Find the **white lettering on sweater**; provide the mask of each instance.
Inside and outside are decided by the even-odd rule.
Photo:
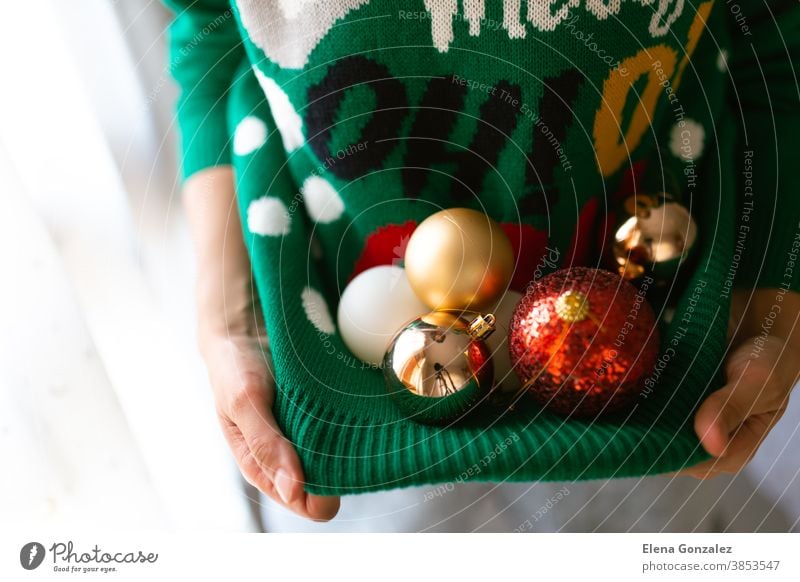
[[[658,6],[654,13],[649,26],[649,31],[654,38],[660,37],[666,35],[669,31],[672,25],[682,13],[684,8],[685,0],[658,0]],[[656,0],[639,0],[643,6],[651,6]]]
[[[526,22],[522,22],[522,0],[503,0],[503,27],[511,39],[526,38],[526,23],[543,32],[554,32],[581,4],[581,0],[528,0],[525,18]],[[425,0],[424,4],[430,14],[433,44],[440,52],[446,52],[454,39],[454,20],[459,17],[458,0]],[[653,13],[649,25],[648,30],[654,38],[665,36],[683,11],[685,0],[636,0],[641,6],[650,8]],[[463,19],[469,23],[469,32],[471,36],[479,36],[481,29],[481,25],[485,18],[485,0],[463,0],[464,8]],[[617,15],[621,8],[622,0],[584,0],[584,9],[601,21]]]
[[[369,0],[236,0],[242,23],[252,42],[262,50],[268,58],[283,68],[301,68],[307,64],[311,53],[337,22],[352,11],[370,3]],[[503,0],[503,27],[511,40],[525,38],[528,25],[541,32],[553,32],[580,8],[581,0]],[[413,12],[419,18],[426,17],[430,19],[433,45],[441,52],[446,52],[454,40],[454,21],[459,18],[467,22],[470,36],[480,36],[483,27],[498,30],[500,26],[489,26],[486,17],[486,1],[480,0],[423,0],[429,14]],[[654,38],[665,36],[684,10],[685,0],[634,0],[637,4],[650,10],[653,14],[647,29]],[[601,21],[618,15],[623,0],[583,0],[585,11]],[[459,5],[463,6],[463,14],[459,13]]]

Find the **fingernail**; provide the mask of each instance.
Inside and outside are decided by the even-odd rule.
[[[278,469],[275,473],[273,483],[278,495],[285,504],[289,504],[291,499],[291,495],[293,488],[293,480],[284,469]]]

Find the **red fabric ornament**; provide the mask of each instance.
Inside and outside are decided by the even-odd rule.
[[[501,223],[501,227],[511,243],[515,258],[515,270],[510,284],[510,288],[521,293],[526,289],[537,268],[541,263],[547,247],[548,239],[547,233],[526,224],[510,223]]]
[[[561,264],[573,266],[584,266],[594,262],[595,246],[599,208],[599,203],[597,199],[593,198],[586,203],[581,210],[575,228],[569,249],[566,255],[566,262]]]
[[[647,160],[639,160],[626,167],[622,176],[619,187],[614,194],[614,201],[619,204],[629,197],[634,195],[642,190],[642,183],[647,170]]]
[[[521,300],[514,313],[509,330],[509,348],[512,362],[521,381],[540,404],[556,412],[581,417],[589,417],[626,408],[635,402],[642,383],[653,369],[659,350],[659,335],[653,310],[636,288],[611,272],[581,267],[557,271],[539,280]]]
[[[410,220],[402,224],[392,224],[380,227],[366,237],[364,247],[349,278],[350,281],[365,270],[382,265],[395,265],[402,266],[405,249],[409,239],[416,227],[416,221]]]

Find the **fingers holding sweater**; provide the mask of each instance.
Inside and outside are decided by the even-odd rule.
[[[229,344],[219,343],[220,353],[206,355],[217,401],[217,408],[224,435],[243,475],[250,483],[277,502],[300,515],[314,520],[328,520],[335,516],[339,506],[338,498],[320,497],[308,494],[303,490],[304,472],[292,444],[282,433],[271,411],[274,395],[274,384],[269,368],[263,364],[263,357],[248,344],[231,340]]]
[[[720,446],[716,450],[721,451],[714,458],[694,466],[684,471],[684,474],[700,479],[707,479],[726,474],[735,474],[744,468],[752,459],[763,441],[776,422],[781,418],[782,411],[749,416],[728,435],[720,438]],[[703,444],[710,453],[712,448],[704,440]]]

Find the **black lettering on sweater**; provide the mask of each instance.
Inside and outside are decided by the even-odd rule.
[[[554,182],[556,168],[561,164],[558,149],[562,147],[574,114],[572,107],[576,99],[584,78],[577,69],[569,69],[557,76],[546,78],[544,84],[544,91],[539,104],[539,116],[532,129],[532,151],[526,165],[526,192],[520,199],[520,212],[524,215],[538,214],[542,215],[552,211],[553,207],[558,201],[559,192]]]
[[[468,88],[454,82],[453,76],[448,77],[437,77],[430,80],[422,99],[408,138],[403,171],[403,182],[406,197],[417,198],[426,184],[430,175],[430,167],[433,162],[457,162],[456,152],[448,151],[445,146],[454,126],[458,114],[462,112]]]
[[[468,147],[454,150],[448,143],[458,115],[463,111],[468,89],[464,84],[456,83],[453,76],[432,79],[428,84],[410,134],[403,173],[403,179],[406,196],[417,198],[428,181],[432,164],[456,164],[451,183],[451,196],[458,202],[467,201],[479,192],[487,175],[495,166],[502,150],[518,122],[519,112],[512,103],[519,102],[521,91],[520,87],[502,80],[487,93],[487,98],[481,106],[476,131]],[[509,96],[500,100],[497,95]]]
[[[392,76],[386,66],[362,56],[358,55],[340,59],[328,69],[326,77],[319,83],[308,88],[308,99],[309,105],[306,109],[304,121],[307,129],[309,145],[320,160],[331,158],[331,134],[339,118],[339,109],[347,91],[358,86],[367,86],[374,92],[376,104],[356,144],[346,144],[341,149],[348,150],[357,149],[358,154],[345,157],[329,168],[339,178],[350,180],[360,177],[381,166],[385,158],[396,145],[396,139],[407,111],[407,95],[403,83]],[[368,148],[356,148],[358,143],[368,143]]]

